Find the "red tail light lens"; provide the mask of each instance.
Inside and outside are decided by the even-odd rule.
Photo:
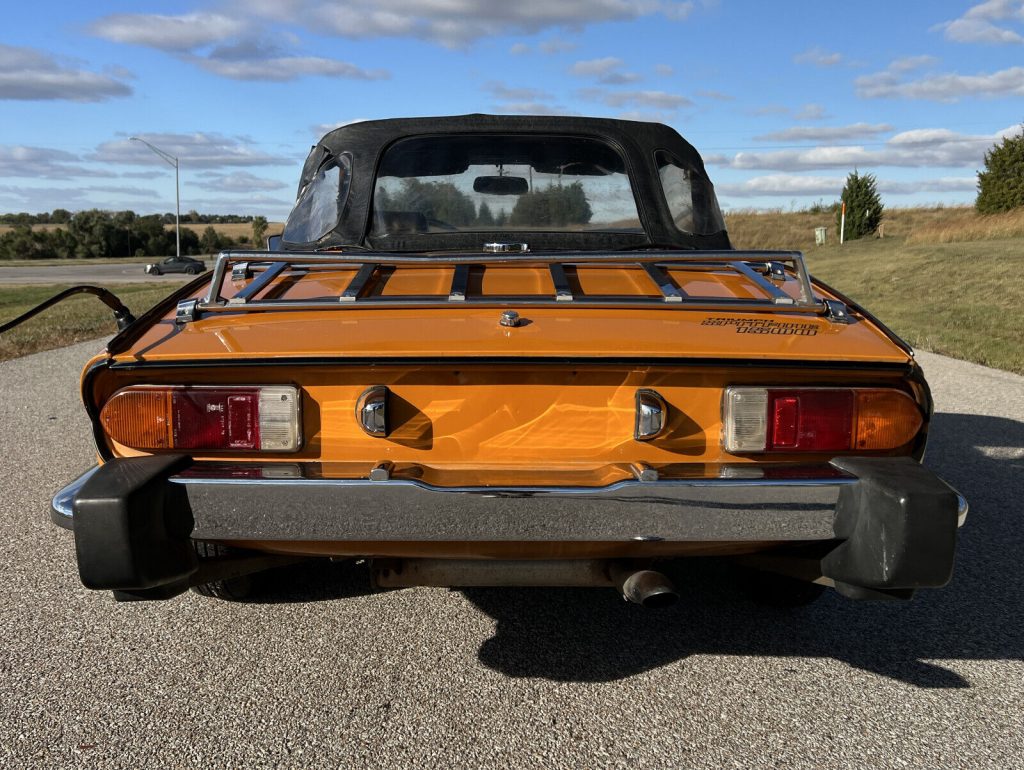
[[[769,434],[766,438],[766,451],[840,451],[850,449],[854,422],[854,395],[852,390],[770,390],[768,392],[768,412],[771,417]]]
[[[133,386],[115,393],[102,408],[100,419],[106,433],[115,442],[134,449],[149,451],[168,450],[292,451],[298,448],[301,437],[297,388],[289,386],[239,386],[235,387],[183,386]]]
[[[763,388],[734,387],[726,389],[724,401],[723,442],[726,450],[735,453],[791,452],[829,452],[887,450],[903,447],[916,436],[923,424],[921,412],[914,401],[900,390],[874,388]]]

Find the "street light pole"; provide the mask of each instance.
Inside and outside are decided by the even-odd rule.
[[[179,258],[181,254],[180,239],[180,196],[179,173],[179,162],[177,157],[171,155],[143,139],[132,136],[130,140],[139,142],[145,145],[156,154],[175,169],[176,199],[176,254]]]

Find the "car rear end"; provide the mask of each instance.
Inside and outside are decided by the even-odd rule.
[[[196,541],[253,556],[367,558],[382,585],[612,585],[645,604],[671,593],[656,568],[661,560],[704,555],[727,556],[784,574],[833,585],[849,597],[907,597],[917,588],[943,585],[952,571],[957,526],[967,504],[921,464],[932,406],[926,384],[908,349],[869,316],[809,279],[799,254],[726,254],[427,255],[418,261],[385,255],[224,255],[213,275],[186,288],[88,366],[82,383],[103,464],[57,496],[54,520],[74,530],[81,577],[87,586],[145,596],[167,596],[214,575],[196,556]]]

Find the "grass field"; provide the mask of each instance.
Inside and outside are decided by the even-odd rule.
[[[915,347],[997,368],[1024,374],[1024,328],[1018,318],[1024,301],[1024,238],[968,242],[923,244],[888,238],[863,240],[808,250],[805,256],[811,273],[864,306]]]
[[[62,302],[16,328],[0,336],[0,361],[115,333],[117,328],[111,311],[94,296],[80,295]],[[65,288],[67,284],[62,285],[7,287],[0,288],[0,322],[10,320]],[[158,286],[143,284],[111,284],[106,287],[118,295],[134,314],[139,315],[181,285],[164,281]]]

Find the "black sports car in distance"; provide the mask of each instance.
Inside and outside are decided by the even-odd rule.
[[[185,256],[174,256],[158,262],[145,265],[145,272],[154,275],[161,275],[167,273],[175,273],[198,274],[207,270],[205,263],[200,260]]]

